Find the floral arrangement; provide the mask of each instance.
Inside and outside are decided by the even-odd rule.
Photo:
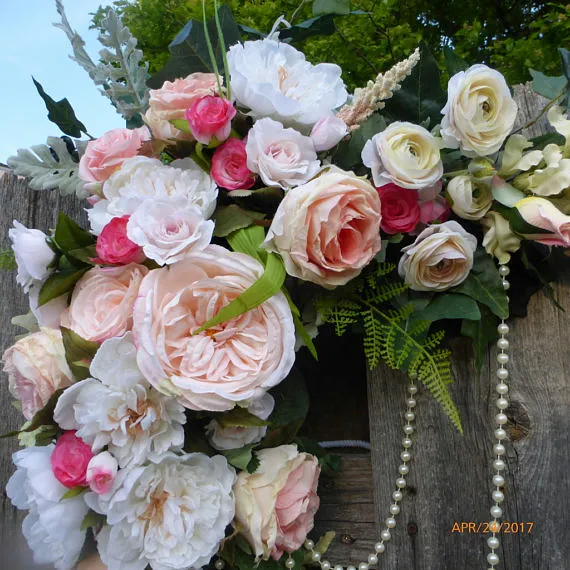
[[[59,126],[68,135],[19,153],[8,161],[17,174],[29,176],[32,188],[75,192],[89,201],[87,229],[62,214],[50,235],[15,222],[9,233],[17,266],[17,281],[29,298],[31,314],[14,320],[28,329],[2,357],[10,388],[27,421],[17,435],[24,448],[13,455],[16,470],[6,490],[15,507],[29,511],[22,528],[38,563],[50,563],[60,570],[74,568],[89,531],[94,535],[102,562],[111,570],[215,568],[333,568],[323,557],[332,536],[326,535],[317,544],[308,538],[319,506],[318,483],[321,470],[334,468],[334,459],[315,443],[297,435],[308,409],[303,384],[295,370],[296,350],[318,354],[313,340],[320,326],[332,325],[337,334],[362,333],[364,350],[371,368],[382,362],[420,381],[461,431],[460,417],[448,393],[451,356],[444,343],[445,332],[469,337],[479,356],[496,337],[497,323],[508,316],[508,260],[521,255],[529,272],[536,270],[528,253],[536,245],[570,247],[570,123],[560,106],[549,105],[548,118],[555,132],[532,142],[514,131],[518,108],[502,75],[484,65],[468,66],[450,51],[447,95],[441,88],[438,66],[425,46],[351,95],[346,90],[339,67],[330,63],[311,64],[292,44],[307,25],[292,26],[280,20],[269,35],[238,27],[225,7],[216,10],[213,20],[187,26],[173,42],[171,62],[150,81],[135,41],[112,10],[104,21],[102,61],[94,64],[56,1],[63,29],[70,39],[77,59],[129,123],[87,143],[72,139],[86,130],[65,100],[56,102],[40,89],[48,109],[59,108]],[[360,569],[376,566],[377,556],[373,553]]]

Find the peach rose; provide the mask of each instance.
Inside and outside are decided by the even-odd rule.
[[[154,137],[162,140],[175,139],[186,139],[193,140],[192,135],[183,132],[173,126],[169,121],[176,119],[184,119],[185,110],[190,108],[195,100],[205,96],[216,94],[217,90],[216,74],[196,72],[183,79],[176,79],[172,82],[166,81],[160,89],[150,91],[149,108],[145,115],[145,121],[151,129]]]
[[[41,328],[39,332],[34,333],[20,339],[12,346],[6,350],[3,356],[4,370],[8,375],[9,383],[9,389],[12,395],[22,402],[22,410],[26,420],[31,420],[35,413],[43,408],[54,392],[72,384],[72,375],[65,358],[65,353],[60,329]]]
[[[146,126],[136,129],[117,128],[109,131],[99,138],[88,142],[85,152],[80,161],[78,174],[81,179],[89,183],[100,183],[108,179],[115,171],[119,169],[126,159],[136,156],[143,143],[151,138],[150,132]]]
[[[256,453],[260,463],[258,469],[252,474],[242,470],[234,485],[236,508],[235,523],[252,547],[257,557],[279,559],[284,552],[293,552],[301,547],[314,524],[314,517],[319,507],[320,500],[316,492],[320,473],[317,458],[306,453],[299,453],[295,445],[283,445],[279,447],[263,449]]]
[[[552,234],[540,234],[526,235],[525,237],[543,244],[553,246],[557,246],[570,247],[570,216],[565,215],[547,199],[538,197],[528,197],[519,201],[514,204],[525,221],[534,226],[552,232]]]
[[[61,319],[61,326],[72,329],[83,338],[91,341],[100,342],[113,337],[122,335],[132,328],[132,312],[142,279],[148,273],[148,269],[142,265],[132,263],[128,265],[115,267],[96,267],[88,271],[77,283],[73,292],[70,305],[63,313]]]
[[[135,306],[133,332],[137,349],[137,361],[141,370],[150,383],[162,392],[177,396],[183,405],[194,410],[222,411],[232,409],[236,403],[257,399],[287,376],[293,364],[295,336],[292,315],[286,299],[282,293],[278,293],[259,306],[233,319],[198,334],[193,334],[199,327],[255,282],[263,272],[262,265],[248,255],[231,252],[219,246],[211,245],[201,251],[191,251],[184,259],[165,268],[153,270],[143,280]]]
[[[289,190],[278,208],[264,243],[265,249],[281,254],[288,274],[320,285],[327,288],[343,285],[359,274],[381,248],[380,228],[381,205],[377,190],[365,179],[331,166],[327,171],[305,184]]]

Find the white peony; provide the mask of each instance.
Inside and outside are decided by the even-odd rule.
[[[14,219],[13,224],[15,226],[8,231],[17,264],[17,282],[24,290],[27,293],[32,285],[41,281],[47,278],[51,271],[48,267],[53,260],[55,255],[53,250],[49,246],[46,241],[47,236],[39,230],[35,229],[29,229]]]
[[[98,350],[91,364],[90,371],[94,377],[78,382],[63,392],[55,408],[54,419],[64,430],[76,430],[78,435],[97,452],[106,446],[119,462],[120,467],[140,464],[148,460],[159,460],[169,449],[180,449],[184,441],[183,425],[185,421],[184,407],[173,398],[165,396],[156,390],[145,380],[136,363],[136,352],[130,332],[122,337],[106,340]]]
[[[147,200],[140,204],[130,218],[127,225],[127,234],[130,240],[142,247],[145,255],[160,265],[171,264],[182,259],[191,251],[203,250],[210,242],[214,228],[214,222],[210,220],[205,220],[201,211],[198,207],[190,204],[183,198],[167,198],[169,199]]]
[[[406,122],[395,122],[366,142],[361,154],[364,165],[370,168],[375,186],[379,187],[391,183],[406,188],[418,190],[435,185],[441,178],[443,174],[443,167],[440,155],[440,140],[436,139],[431,133],[421,126]]]
[[[288,44],[269,39],[233,44],[228,53],[232,92],[238,104],[251,110],[253,118],[270,117],[286,125],[310,128],[322,118],[345,103],[347,96],[346,88],[341,78],[341,68],[335,64],[323,63],[314,65],[306,61],[305,55]]]
[[[85,540],[86,531],[81,529],[81,524],[89,509],[82,495],[61,500],[63,496],[68,490],[55,477],[52,470],[50,460],[55,444],[40,447],[29,447],[14,453],[13,460],[17,469],[8,482],[6,492],[16,508],[29,511],[23,523],[22,531],[34,555],[35,564],[53,564],[57,570],[70,570],[75,567]]]
[[[204,218],[209,218],[214,212],[218,190],[212,179],[190,158],[175,161],[165,166],[160,160],[143,156],[136,156],[125,161],[119,170],[112,175],[105,183],[104,188],[105,199],[98,201],[92,209],[87,210],[93,233],[98,235],[106,224],[113,218],[132,214],[141,203],[148,199],[158,199],[172,197],[179,197],[185,200],[188,204],[197,206],[203,214]]]
[[[285,189],[306,183],[318,172],[320,165],[312,140],[291,128],[284,128],[282,124],[269,118],[265,118],[256,122],[249,132],[246,145],[247,163],[248,169],[259,174],[264,183],[269,186],[280,186]]]
[[[235,509],[232,488],[236,475],[223,456],[209,457],[199,452],[180,456],[169,454],[161,459],[158,463],[119,471],[111,491],[105,495],[87,494],[86,500],[94,510],[107,516],[107,524],[97,536],[98,548],[103,563],[114,570],[143,570],[149,565],[154,570],[199,569],[206,565],[215,554],[225,534],[225,529],[233,519]]]

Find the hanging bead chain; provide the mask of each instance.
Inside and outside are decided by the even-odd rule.
[[[509,361],[507,351],[509,347],[509,342],[506,337],[509,331],[509,327],[504,320],[498,325],[499,338],[497,344],[499,351],[497,355],[498,368],[496,374],[498,382],[495,389],[498,394],[496,402],[498,412],[495,416],[496,428],[494,432],[495,444],[493,448],[494,457],[493,468],[495,472],[492,478],[493,487],[492,496],[493,504],[490,510],[492,519],[488,528],[492,534],[487,540],[487,544],[490,549],[487,559],[489,570],[494,570],[499,561],[499,557],[496,552],[500,542],[498,537],[500,526],[499,520],[503,513],[500,505],[504,499],[503,488],[505,481],[502,473],[506,467],[503,457],[505,453],[505,447],[503,443],[507,436],[504,426],[507,422],[505,411],[509,404],[507,397],[508,389],[506,382],[509,376],[509,372],[506,367]],[[507,265],[500,265],[499,270],[502,280],[503,287],[506,292],[511,285],[506,278],[511,273]]]

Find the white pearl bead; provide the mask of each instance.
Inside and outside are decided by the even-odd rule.
[[[500,335],[504,335],[508,334],[509,330],[509,326],[505,323],[502,323],[498,325],[497,330]]]
[[[495,490],[492,493],[492,498],[494,502],[499,503],[503,502],[504,498],[504,494],[501,491]]]
[[[411,460],[411,453],[408,451],[402,451],[400,455],[402,461],[407,462]]]
[[[403,496],[403,494],[401,491],[397,490],[393,492],[392,495],[393,500],[397,502],[402,500]]]
[[[508,393],[508,385],[504,383],[500,383],[496,386],[496,390],[499,394],[504,395]]]
[[[400,513],[400,509],[399,505],[395,504],[392,504],[390,507],[390,512],[392,515],[396,515]]]
[[[509,341],[505,338],[499,338],[497,342],[497,347],[502,350],[507,350],[509,347]]]
[[[402,475],[407,475],[409,472],[409,466],[406,464],[401,464],[398,469],[399,473]]]
[[[411,425],[404,425],[403,428],[403,430],[406,435],[410,435],[414,433],[414,427]]]
[[[347,570],[356,570],[356,567],[354,566],[349,566],[348,565]]]
[[[497,537],[493,536],[492,536],[488,538],[487,542],[488,546],[492,549],[498,548],[499,544],[499,540]]]
[[[498,354],[497,355],[497,360],[499,364],[501,364],[506,365],[509,361],[509,355],[505,353],[500,353]]]
[[[503,476],[497,474],[495,475],[494,475],[492,479],[493,485],[497,487],[501,487],[503,486],[505,482]]]
[[[417,404],[417,403],[416,399],[412,398],[410,398],[406,400],[406,406],[409,408],[414,408]]]
[[[505,398],[501,397],[496,400],[496,405],[499,409],[503,410],[507,408],[509,404],[509,401]]]
[[[386,549],[386,547],[384,543],[382,542],[377,542],[375,545],[375,551],[378,553],[384,553]]]
[[[286,568],[290,568],[291,569],[295,567],[295,560],[292,558],[288,558],[285,563]]]
[[[343,566],[339,565],[335,565],[335,566],[334,570],[344,570]]]
[[[498,564],[499,560],[499,558],[497,554],[493,553],[489,553],[487,556],[487,562],[488,560],[489,564],[494,565]]]
[[[391,539],[391,534],[389,530],[387,529],[383,529],[385,530],[382,530],[380,535],[382,539],[382,540],[387,541]]]
[[[396,486],[401,489],[406,487],[406,482],[405,478],[401,477],[396,480]]]
[[[378,559],[377,555],[373,554],[370,554],[368,557],[368,563],[372,565],[374,565],[378,563]]]
[[[319,562],[321,559],[321,555],[320,553],[315,551],[315,552],[312,553],[311,557],[312,561],[317,562]]]
[[[418,391],[418,389],[416,385],[412,384],[408,386],[408,392],[413,395],[414,393],[415,395]],[[411,375],[410,376],[411,378]]]
[[[510,274],[510,269],[509,267],[505,265],[501,265],[499,268],[499,273],[500,275],[505,277]]]
[[[392,517],[390,517],[385,520],[385,523],[388,528],[395,528],[396,524],[396,519]]]
[[[223,560],[219,559],[215,561],[214,566],[216,570],[223,570],[224,566],[225,568],[225,563]]]
[[[324,562],[321,562],[321,570],[331,570],[332,567],[330,562],[326,561],[322,561]]]
[[[503,281],[502,279],[502,285],[504,290],[509,290],[510,286],[510,282],[508,280],[504,279]]]
[[[507,436],[505,429],[499,428],[495,430],[494,434],[496,439],[501,440],[505,439]]]
[[[506,466],[504,461],[500,459],[497,459],[493,461],[493,468],[498,471],[500,471],[504,470]]]
[[[405,448],[409,448],[412,446],[413,442],[409,437],[405,437],[402,441],[402,446]]]
[[[314,547],[314,543],[313,541],[308,539],[308,540],[305,541],[304,545],[307,550],[312,550]]]
[[[359,564],[358,569],[361,570],[369,570],[369,565],[365,562],[363,562]]]
[[[506,450],[505,451],[505,446],[501,444],[495,444],[493,448],[494,454],[498,455],[502,455],[505,454]]]
[[[506,424],[508,420],[507,416],[503,413],[497,413],[495,417],[497,424],[502,425]]]
[[[406,421],[407,421],[411,422],[415,420],[415,413],[413,412],[406,412],[404,418],[405,416]]]
[[[503,368],[499,368],[496,373],[497,378],[498,378],[501,380],[505,380],[507,379],[509,375],[509,371],[507,369]]]
[[[496,506],[491,507],[490,512],[492,517],[495,518],[499,518],[501,517],[503,513],[502,509],[498,506],[494,505]]]

